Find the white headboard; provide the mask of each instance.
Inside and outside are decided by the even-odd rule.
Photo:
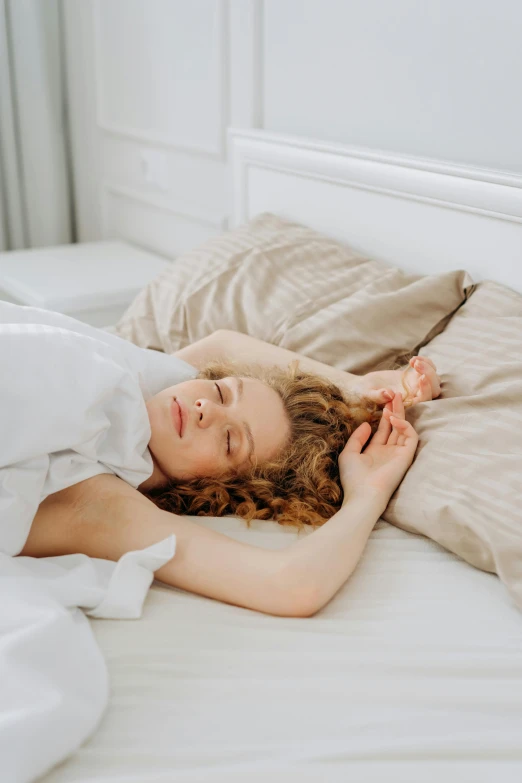
[[[229,158],[231,162],[232,222],[235,227],[261,212],[268,211],[306,225],[346,243],[370,256],[416,273],[431,274],[454,269],[466,269],[475,281],[492,279],[522,292],[522,178],[505,173],[404,156],[372,150],[312,141],[260,131],[229,129]]]

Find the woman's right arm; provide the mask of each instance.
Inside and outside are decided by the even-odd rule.
[[[112,474],[99,475],[48,497],[40,506],[21,554],[38,557],[82,553],[92,557],[118,561],[126,552],[145,548],[173,534],[176,538],[176,552],[171,560],[155,572],[155,578],[169,585],[231,604],[278,616],[310,617],[323,607],[347,580],[357,565],[373,527],[384,510],[391,495],[411,463],[418,439],[411,425],[405,421],[401,395],[396,394],[393,411],[399,418],[392,426],[385,415],[366,450],[361,453],[370,433],[370,426],[364,423],[353,433],[340,457],[341,479],[345,488],[345,498],[342,508],[321,527],[282,550],[270,550],[242,543],[184,517],[161,510],[137,490]],[[360,488],[353,495],[346,489],[350,487]]]
[[[295,590],[292,576],[283,550],[273,551],[245,544],[196,523],[192,519],[161,510],[140,492],[113,474],[100,474],[51,495],[41,503],[20,556],[45,557],[82,553],[91,557],[117,561],[127,552],[143,549],[174,534],[176,538],[175,556],[155,573],[155,578],[169,585],[225,602],[271,614],[287,616],[306,616],[309,607],[308,590],[305,585],[301,593]]]
[[[342,570],[343,582],[351,571],[336,553],[336,545],[325,548],[316,536],[330,525],[331,533],[341,537],[354,556],[361,548],[359,538],[363,530],[366,541],[378,517],[382,505],[364,501],[349,502],[322,528],[281,550],[270,550],[242,543],[184,517],[161,510],[134,488],[112,474],[101,474],[49,496],[40,505],[20,556],[44,557],[80,553],[93,557],[117,561],[125,553],[152,545],[172,534],[176,535],[176,551],[173,559],[155,572],[155,578],[166,584],[231,604],[278,616],[308,617],[318,611],[338,588],[334,583],[331,595],[326,594],[324,581],[333,565]],[[303,566],[310,555],[303,550],[303,558],[295,557],[301,544],[310,544],[312,553],[317,540],[317,556],[312,579]]]

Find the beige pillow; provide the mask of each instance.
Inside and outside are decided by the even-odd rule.
[[[413,464],[389,504],[383,519],[406,530],[427,536],[478,568],[497,574],[505,584],[518,607],[522,607],[522,296],[501,285],[487,281],[480,284],[442,332],[423,349],[423,354],[434,359],[442,378],[442,393],[440,399],[418,405],[408,411],[407,416],[419,433],[419,447]]]
[[[220,328],[238,331],[303,354],[328,364],[357,374],[391,365],[442,330],[449,317],[473,289],[471,278],[463,270],[436,275],[414,275],[364,257],[341,244],[308,228],[287,221],[267,213],[260,215],[238,229],[219,236],[179,258],[141,291],[115,327],[116,334],[140,346],[172,353]]]

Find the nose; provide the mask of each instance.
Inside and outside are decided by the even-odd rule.
[[[211,400],[204,398],[196,400],[195,404],[197,416],[197,423],[200,428],[206,428],[216,422],[220,422],[224,415],[224,410],[222,406]]]

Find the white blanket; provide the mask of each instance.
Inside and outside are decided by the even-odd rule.
[[[147,447],[151,433],[145,402],[152,394],[197,374],[194,368],[174,357],[137,347],[121,339],[61,314],[0,302],[0,580],[3,586],[0,613],[0,749],[3,782],[31,781],[76,749],[96,727],[107,704],[108,686],[105,664],[82,611],[96,618],[138,618],[154,572],[175,555],[174,535],[142,551],[128,553],[116,563],[76,555],[48,558],[13,557],[22,550],[37,508],[48,495],[100,473],[112,473],[136,487],[152,474],[152,458]]]

